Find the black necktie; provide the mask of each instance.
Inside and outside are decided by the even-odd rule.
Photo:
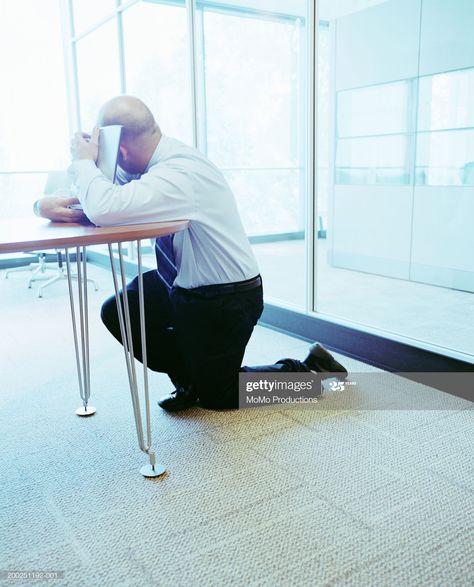
[[[170,290],[177,275],[177,269],[175,264],[175,260],[173,246],[173,242],[174,234],[156,238],[155,245],[155,252],[157,263],[157,272]]]

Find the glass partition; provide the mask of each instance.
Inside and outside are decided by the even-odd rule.
[[[320,59],[319,76],[325,79],[319,85],[318,150],[329,153],[326,160],[329,168],[327,185],[318,181],[317,214],[324,214],[324,230],[318,231],[315,277],[316,298],[314,310],[330,319],[395,338],[401,337],[418,345],[473,361],[474,355],[474,331],[466,324],[474,319],[474,264],[472,257],[474,234],[471,227],[474,208],[474,54],[458,49],[473,44],[464,22],[469,18],[466,2],[389,0],[372,6],[365,3],[321,4],[320,18],[324,19],[329,41],[319,36]],[[447,30],[440,16],[450,12],[450,26]],[[466,67],[467,55],[471,55],[471,63]]]

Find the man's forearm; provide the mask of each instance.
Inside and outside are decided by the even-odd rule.
[[[33,211],[35,215],[44,218],[57,222],[83,222],[88,219],[85,214],[80,210],[70,208],[70,206],[78,204],[79,200],[73,197],[45,197],[38,200],[33,204]]]

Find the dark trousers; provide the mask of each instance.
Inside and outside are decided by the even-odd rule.
[[[148,366],[155,371],[167,373],[175,385],[192,385],[203,407],[218,409],[238,407],[238,371],[308,371],[307,367],[299,361],[284,359],[273,365],[264,365],[256,367],[241,367],[244,352],[253,330],[263,310],[263,292],[261,286],[250,290],[210,296],[176,287],[169,290],[154,270],[143,275],[144,291],[145,323]],[[130,311],[134,352],[137,359],[142,360],[139,321],[138,290],[138,278],[127,285],[127,293]],[[115,299],[113,295],[103,304],[101,316],[105,325],[117,340],[122,342]]]

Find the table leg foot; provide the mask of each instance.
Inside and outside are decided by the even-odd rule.
[[[96,413],[96,408],[92,406],[88,405],[89,406],[83,406],[79,408],[75,411],[76,415],[83,417],[87,417],[92,415]]]
[[[144,477],[148,478],[152,478],[157,477],[163,475],[166,471],[165,467],[159,464],[151,465],[152,464],[148,464],[140,468],[140,472]]]

